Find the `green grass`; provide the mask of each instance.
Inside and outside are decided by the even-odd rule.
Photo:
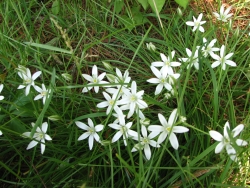
[[[214,150],[217,144],[209,135],[208,130],[215,130],[222,133],[225,122],[229,120],[231,129],[242,123],[246,126],[240,137],[249,142],[250,109],[249,100],[250,72],[249,25],[240,30],[238,36],[234,34],[235,30],[219,24],[215,25],[206,16],[205,34],[196,33],[184,23],[199,15],[187,8],[181,18],[176,12],[177,4],[167,2],[159,18],[150,11],[141,11],[146,22],[143,24],[135,23],[132,28],[127,28],[129,20],[124,18],[132,15],[133,8],[137,5],[136,1],[126,1],[125,6],[118,15],[114,9],[114,3],[100,0],[72,1],[60,1],[60,10],[56,15],[52,8],[52,1],[24,1],[7,0],[0,3],[0,80],[5,86],[1,93],[5,98],[0,103],[0,130],[4,133],[0,138],[0,169],[1,173],[0,182],[1,187],[161,187],[170,187],[174,185],[182,187],[218,187],[247,186],[246,182],[249,181],[248,162],[249,147],[236,147],[242,166],[230,160],[226,152],[215,155]],[[137,82],[137,91],[144,90],[144,99],[150,107],[142,111],[150,121],[150,125],[159,125],[158,113],[163,114],[167,119],[175,107],[188,120],[181,125],[189,128],[189,133],[177,134],[180,146],[178,150],[173,149],[168,139],[158,148],[151,148],[152,155],[150,160],[146,160],[143,151],[131,152],[137,141],[130,139],[126,148],[121,140],[114,143],[110,143],[115,131],[107,126],[114,121],[114,116],[105,114],[106,109],[99,109],[95,106],[104,99],[102,94],[103,88],[97,94],[92,91],[82,94],[82,89],[88,82],[80,75],[91,74],[92,66],[97,64],[99,73],[115,74],[114,70],[107,70],[101,62],[109,62],[113,67],[117,67],[124,72],[127,68],[132,79]],[[195,51],[196,45],[202,45],[202,37],[206,37],[210,41],[214,38],[218,39],[216,46],[227,45],[227,53],[234,52],[232,60],[237,63],[237,67],[229,67],[223,72],[220,67],[211,69],[212,59],[199,56],[200,70],[186,68],[185,63],[175,69],[181,76],[177,81],[175,89],[178,94],[169,99],[164,98],[165,91],[155,97],[155,85],[145,81],[154,77],[150,67],[151,63],[160,60],[159,52],[169,56],[172,50],[176,51],[175,59],[187,57],[185,47]],[[41,100],[33,101],[37,93],[32,87],[29,95],[25,97],[24,90],[16,89],[22,82],[16,70],[19,64],[30,69],[32,73],[41,70],[43,74],[35,82],[39,87],[43,83],[52,90],[50,99],[43,105]],[[104,146],[96,142],[90,152],[87,140],[76,141],[83,131],[76,126],[75,121],[87,122],[87,118],[91,118],[95,124],[103,124],[106,128],[98,135],[107,142]],[[49,125],[47,133],[51,136],[52,141],[46,141],[46,148],[44,154],[40,154],[40,144],[29,150],[25,150],[31,140],[21,136],[22,133],[31,131],[31,121],[39,126],[46,121]],[[133,122],[132,130],[140,132],[139,116],[135,115],[127,121]],[[153,42],[157,48],[156,52],[150,51],[145,47],[148,42]],[[72,81],[67,81],[61,76],[64,72],[72,76]],[[47,118],[54,114],[61,118],[57,121],[52,121]],[[249,8],[250,4],[246,2],[244,6]],[[50,19],[52,18],[57,22],[58,26]],[[160,23],[164,24],[162,29]]]

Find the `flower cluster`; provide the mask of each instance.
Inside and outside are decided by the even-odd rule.
[[[140,90],[136,81],[131,79],[129,70],[125,70],[123,74],[119,68],[113,68],[108,62],[103,64],[109,70],[110,74],[103,71],[98,71],[97,65],[93,65],[91,75],[86,74],[82,74],[83,79],[88,82],[82,90],[84,94],[93,91],[98,94],[101,90],[104,99],[99,101],[96,106],[100,111],[104,110],[110,121],[103,124],[99,124],[92,118],[87,118],[87,124],[78,120],[74,122],[76,126],[84,131],[78,138],[78,142],[88,138],[89,151],[94,148],[94,142],[100,143],[104,143],[102,134],[106,129],[110,129],[111,134],[109,143],[121,142],[125,146],[133,144],[131,152],[135,152],[139,150],[143,150],[146,160],[150,160],[152,155],[151,148],[159,148],[163,145],[170,144],[173,149],[177,150],[180,144],[177,137],[178,134],[189,132],[189,128],[182,126],[186,120],[176,108],[169,111],[168,121],[165,114],[158,113],[158,119],[153,119],[154,124],[150,124],[150,120],[146,116],[145,109],[149,108],[147,99],[144,95],[144,90]],[[152,62],[150,68],[155,77],[144,80],[152,84],[157,84],[154,93],[157,97],[165,96],[167,98],[178,93],[178,87],[181,81],[181,70],[189,69],[193,67],[198,71],[201,67],[199,59],[204,58],[216,60],[211,63],[212,69],[221,65],[222,70],[226,70],[226,65],[235,67],[236,63],[230,60],[234,53],[226,53],[226,46],[222,44],[220,48],[215,46],[217,39],[213,39],[210,41],[203,37],[201,46],[194,46],[191,51],[188,47],[185,50],[188,57],[175,58],[180,54],[173,49],[167,56],[163,53],[159,53],[161,60]],[[224,125],[224,136],[213,130],[209,131],[210,136],[215,140],[220,142],[215,149],[215,153],[220,153],[225,147],[228,154],[232,160],[237,161],[237,153],[234,145],[242,146],[246,146],[247,142],[241,139],[234,139],[245,127],[241,124],[231,131],[228,122]],[[39,87],[35,82],[38,77],[42,75],[42,71],[38,71],[32,74],[29,68],[19,65],[17,69],[17,74],[24,82],[19,85],[17,89],[25,89],[25,96],[29,95],[32,87],[38,93],[34,98],[35,101],[41,99],[44,105],[47,99],[51,96],[51,90],[42,83]],[[53,139],[47,134],[48,123],[44,122],[41,126],[36,127],[36,123],[30,123],[35,131],[25,132],[21,136],[28,138],[33,139],[28,145],[26,149],[30,149],[36,146],[40,143],[42,155],[45,151],[45,140],[50,141]],[[199,14],[197,20],[193,15],[193,21],[187,21],[186,25],[193,27],[192,31],[205,33],[204,29],[206,21],[202,21],[203,14]],[[213,13],[219,21],[225,22],[233,15],[229,13],[230,7],[224,11],[224,6],[222,6],[219,13]],[[151,52],[156,53],[156,46],[150,42],[145,45]],[[72,76],[63,72],[62,77],[67,81],[72,81]],[[58,116],[50,116],[50,120],[58,120]],[[4,86],[0,83],[0,94]],[[4,100],[4,96],[0,96],[0,100]],[[140,122],[133,123],[137,118]]]

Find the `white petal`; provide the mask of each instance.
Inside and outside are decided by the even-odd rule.
[[[94,139],[93,135],[90,135],[88,140],[89,144],[89,149],[92,150],[94,141]]]
[[[188,21],[187,20],[186,25],[190,26],[194,26],[195,25],[194,22],[190,21]]]
[[[165,118],[162,114],[158,114],[158,117],[161,123],[164,127],[167,126],[168,126],[168,124]]]
[[[33,81],[34,80],[41,75],[42,72],[40,71],[36,72],[35,72],[32,77]]]
[[[162,84],[158,84],[155,91],[155,95],[157,95],[162,91],[163,87],[163,85]]]
[[[224,144],[222,142],[218,142],[220,143],[216,146],[215,151],[216,154],[220,153],[223,149],[224,148]]]
[[[157,78],[161,77],[161,73],[158,69],[153,66],[150,67],[152,71]]]
[[[0,93],[1,93],[4,86],[3,84],[0,84]]]
[[[95,64],[92,68],[92,76],[95,75],[97,76],[98,74],[98,69],[96,65]]]
[[[151,152],[150,148],[148,144],[147,143],[144,147],[144,152],[147,159],[150,160],[151,156]]]
[[[214,68],[220,65],[221,62],[217,61],[216,61],[210,66],[213,68]]]
[[[81,75],[88,81],[91,82],[93,81],[93,79],[90,75],[84,74]]]
[[[177,114],[177,109],[174,109],[171,114],[168,121],[168,124],[172,126],[176,121],[178,115]]]
[[[45,134],[45,139],[48,140],[52,140],[52,138],[47,134]]]
[[[160,144],[165,141],[168,134],[167,132],[162,132],[159,136],[157,141],[158,143],[159,144]]]
[[[122,134],[119,130],[114,136],[112,139],[112,143],[116,142],[122,135]]]
[[[4,96],[0,96],[0,100],[3,100],[4,98]]]
[[[219,132],[212,130],[210,131],[209,132],[210,135],[214,140],[219,141],[221,142],[223,139],[223,137]]]
[[[241,133],[244,128],[244,125],[243,124],[239,124],[239,125],[235,127],[232,131],[233,133],[233,137],[235,137],[240,134],[240,131]]]
[[[187,132],[190,130],[188,128],[181,126],[174,126],[172,130],[174,133],[182,133]]]
[[[108,106],[109,106],[109,102],[107,101],[103,101],[105,102],[98,103],[97,106],[99,108],[104,108]]]
[[[168,61],[168,58],[162,53],[160,53],[161,58],[163,62]]]
[[[96,133],[94,133],[93,136],[96,141],[99,142],[100,138],[98,134]]]
[[[225,124],[224,129],[224,137],[228,138],[229,137],[228,134],[228,129],[230,132],[230,126],[228,120]]]
[[[90,133],[88,132],[86,132],[82,134],[78,139],[78,141],[85,139],[90,136]]]
[[[89,118],[88,119],[88,123],[89,127],[92,127],[93,129],[94,125],[93,121]]]
[[[25,91],[25,95],[27,96],[29,94],[30,90],[30,85],[27,85]]]
[[[175,134],[173,133],[172,132],[169,136],[169,139],[171,144],[173,148],[177,150],[179,146],[178,140]]]
[[[45,150],[45,144],[41,143],[41,154],[43,154]]]
[[[37,141],[33,140],[29,143],[29,144],[26,149],[27,149],[27,150],[32,148],[36,146],[38,143]]]
[[[141,128],[141,132],[143,136],[143,137],[147,137],[147,130],[145,126],[142,126]]]
[[[77,121],[75,122],[78,127],[85,130],[89,130],[89,127],[85,124],[81,122]]]
[[[148,128],[149,131],[155,132],[159,132],[159,133],[163,131],[164,129],[164,127],[159,125],[150,125]]]
[[[236,67],[237,66],[236,63],[230,60],[226,60],[225,63],[231,66]]]
[[[121,126],[117,124],[109,124],[108,126],[114,129],[119,130],[120,130]]]
[[[226,145],[226,150],[228,154],[229,155],[236,154],[236,150],[230,145]]]
[[[41,129],[43,133],[46,133],[48,127],[48,123],[46,122],[45,121],[42,125],[42,128]]]
[[[34,99],[34,100],[38,100],[42,98],[43,98],[43,96],[39,94],[40,95],[37,95]]]
[[[157,78],[150,78],[152,79],[148,79],[147,82],[155,84],[157,84],[161,81]]]
[[[237,139],[236,142],[237,145],[240,146],[246,146],[248,143],[245,141],[241,139]]]
[[[164,62],[156,61],[158,62],[153,62],[152,61],[151,66],[157,67],[161,67],[164,66]]]
[[[95,131],[98,132],[102,130],[103,130],[104,126],[105,125],[103,125],[99,124],[101,125],[96,125],[95,127]]]

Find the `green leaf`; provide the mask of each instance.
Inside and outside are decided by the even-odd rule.
[[[36,47],[45,49],[53,51],[61,52],[63,53],[72,54],[72,52],[67,50],[52,46],[44,44],[35,43],[29,42],[24,42],[24,44]]]
[[[175,0],[176,2],[177,3],[184,8],[186,8],[188,4],[189,0]]]
[[[51,10],[54,15],[57,15],[59,13],[60,9],[60,4],[58,0],[55,0],[52,5],[52,6]]]
[[[121,11],[124,5],[124,1],[122,0],[116,0],[115,2],[115,6],[114,6],[116,14],[119,14]]]
[[[163,6],[164,5],[166,0],[148,0],[148,2],[150,5],[150,6],[155,13],[158,12],[158,13],[162,10]]]
[[[122,14],[121,19],[118,20],[121,21],[124,25],[126,28],[126,30],[127,28],[130,32],[135,26],[133,22],[128,16],[124,15],[123,16]]]
[[[144,17],[142,12],[140,12],[140,6],[134,6],[131,8],[132,16],[133,14],[133,19],[136,25],[137,24],[143,24],[148,21],[147,20],[145,17]]]
[[[149,4],[148,1],[149,0],[138,0],[138,1],[143,7],[145,11],[147,9]]]

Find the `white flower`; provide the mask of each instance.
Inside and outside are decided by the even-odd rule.
[[[0,131],[0,136],[3,134],[1,130]]]
[[[210,54],[212,58],[216,60],[211,66],[213,68],[214,68],[220,65],[220,64],[222,65],[222,69],[225,70],[226,68],[226,64],[230,65],[231,66],[235,67],[237,66],[236,63],[228,59],[231,58],[234,53],[230,53],[226,55],[225,54],[225,47],[223,44],[220,49],[220,56],[219,56],[216,54]]]
[[[231,6],[229,7],[224,11],[225,4],[224,6],[223,4],[220,8],[220,13],[214,12],[213,13],[217,19],[218,20],[220,20],[224,22],[227,22],[227,19],[231,17],[233,14],[232,13],[228,14],[231,9]]]
[[[124,92],[126,96],[122,99],[121,99],[119,103],[124,105],[120,107],[122,108],[120,109],[125,110],[129,109],[129,114],[128,112],[127,118],[130,118],[134,113],[136,111],[139,109],[143,109],[148,107],[147,103],[146,102],[142,100],[142,95],[143,97],[144,92],[143,90],[138,92],[137,91],[137,85],[135,81],[133,81],[131,85],[131,92],[126,90],[124,90]],[[143,118],[141,115],[140,117],[143,119]]]
[[[78,141],[85,139],[88,137],[89,149],[92,150],[93,144],[94,142],[94,138],[98,143],[100,140],[100,138],[98,134],[96,133],[102,131],[104,127],[104,125],[98,125],[94,126],[93,122],[89,117],[88,120],[88,125],[85,124],[81,122],[77,121],[75,122],[78,127],[82,129],[88,131],[84,133],[78,138]]]
[[[90,86],[84,87],[82,91],[83,93],[87,92],[87,91],[92,89],[94,86],[94,90],[97,94],[99,90],[99,85],[102,84],[108,84],[108,82],[104,81],[102,81],[106,74],[105,72],[104,72],[98,76],[98,69],[96,65],[94,65],[92,69],[92,77],[86,74],[82,74],[83,77],[91,83],[87,84],[92,86]]]
[[[198,71],[199,67],[199,63],[198,54],[198,50],[197,48],[195,52],[192,57],[192,51],[187,48],[186,47],[186,52],[189,58],[180,58],[180,60],[184,62],[188,62],[189,64],[187,65],[187,69],[191,68],[193,65]]]
[[[172,90],[172,86],[169,83],[168,79],[168,75],[167,71],[160,71],[153,66],[150,67],[150,68],[157,78],[152,78],[147,80],[147,82],[151,83],[158,84],[155,91],[155,95],[158,95],[162,90],[164,86],[168,91],[170,91]]]
[[[124,74],[123,76],[121,72],[117,67],[116,69],[116,74],[117,76],[115,80],[115,83],[120,83],[125,84],[123,83],[128,84],[130,82],[131,78],[130,76],[129,78],[129,73],[127,69],[124,73]],[[126,87],[127,87],[127,85],[123,85]]]
[[[244,126],[245,125],[241,124],[236,127],[230,133],[230,127],[229,122],[226,122],[224,128],[224,136],[223,136],[218,132],[213,130],[209,131],[210,136],[215,140],[220,142],[219,143],[216,147],[215,150],[216,155],[217,154],[220,153],[225,147],[227,152],[227,153],[233,161],[237,161],[236,151],[232,145],[232,140],[231,142],[229,134],[231,134],[231,138],[235,138],[238,134],[239,135],[242,130],[243,130]],[[241,139],[236,139],[235,143],[239,146],[246,146],[247,144],[247,142]]]
[[[41,145],[41,154],[43,154],[45,150],[45,140],[49,140],[49,141],[53,139],[47,134],[46,134],[48,126],[48,124],[49,123],[46,122],[42,123],[41,129],[40,127],[38,127],[36,129],[36,131],[33,136],[34,141],[33,139],[29,144],[26,149],[27,149],[27,150],[32,148],[36,146],[40,141]],[[31,132],[26,132],[21,135],[25,137],[30,137]],[[35,125],[35,123],[31,123],[32,127],[36,126]]]
[[[151,42],[147,43],[146,44],[146,45],[149,51],[150,50],[155,51],[156,49],[155,45]]]
[[[147,130],[145,126],[141,126],[141,130],[142,136],[138,137],[138,134],[136,137],[132,137],[136,140],[140,141],[140,143],[136,144],[135,147],[133,147],[131,151],[134,152],[140,150],[144,150],[144,153],[147,159],[149,160],[151,157],[151,151],[150,146],[155,147],[160,147],[160,146],[156,141],[152,140],[155,136],[158,136],[153,132],[148,135],[147,132]]]
[[[112,143],[117,141],[122,135],[123,137],[124,145],[127,146],[127,144],[126,140],[130,137],[132,136],[133,137],[137,137],[138,135],[138,133],[132,130],[130,130],[131,126],[132,126],[132,122],[130,122],[126,124],[125,121],[125,116],[121,113],[123,112],[119,111],[118,114],[119,125],[117,121],[117,123],[109,124],[108,126],[114,129],[118,130],[112,139]]]
[[[207,42],[206,38],[203,38],[203,44],[204,44],[206,45],[201,48],[201,49],[204,56],[205,57],[209,56],[207,55],[210,54],[210,56],[214,54],[213,52],[218,51],[220,51],[220,48],[218,48],[214,47],[214,45],[217,40],[215,39],[213,39],[208,45]]]
[[[158,144],[161,144],[169,135],[169,140],[173,148],[177,150],[179,146],[178,140],[175,134],[176,133],[181,133],[188,132],[189,130],[188,128],[181,126],[175,126],[175,123],[177,119],[177,109],[174,109],[171,114],[168,121],[167,122],[165,118],[162,114],[158,114],[159,119],[162,125],[150,125],[148,128],[148,130],[153,132],[157,135],[160,134],[160,136],[158,138]]]
[[[0,84],[0,94],[2,92],[4,85],[2,84]],[[4,98],[4,96],[0,96],[0,100],[3,100]]]
[[[165,73],[169,74],[173,72],[173,68],[171,67],[176,67],[181,65],[182,64],[178,62],[174,62],[172,61],[174,57],[175,53],[175,51],[172,51],[171,53],[171,57],[166,57],[164,54],[160,53],[160,54],[162,61],[163,62],[158,61],[156,62],[152,62],[152,64],[151,65],[155,67],[162,67],[161,70],[163,72],[167,72]]]
[[[108,107],[106,111],[107,116],[110,112],[112,108],[114,108],[115,112],[118,107],[117,105],[119,105],[119,101],[117,101],[118,99],[117,94],[118,96],[117,92],[112,95],[112,99],[106,92],[103,92],[104,98],[105,96],[106,101],[104,101],[100,103],[97,104],[98,109],[99,108],[103,108]]]
[[[47,89],[46,88],[44,84],[42,84],[42,88],[41,88],[38,86],[34,86],[35,90],[41,94],[38,94],[34,99],[34,100],[38,100],[42,98],[43,99],[43,103],[44,105],[46,100],[49,96],[49,93],[52,91]]]
[[[26,97],[28,95],[30,91],[30,87],[33,86],[34,88],[35,84],[34,82],[36,78],[40,76],[42,72],[40,71],[35,72],[32,76],[30,70],[30,69],[23,67],[22,70],[18,72],[19,77],[23,79],[23,85],[18,85],[20,86],[16,89],[22,89],[26,87],[25,92]],[[23,68],[25,68],[25,72],[23,69]],[[19,68],[18,70],[20,70]]]
[[[191,21],[186,22],[187,25],[189,26],[193,26],[193,31],[192,29],[193,33],[198,27],[199,31],[204,32],[204,29],[201,25],[207,22],[205,21],[201,21],[202,19],[203,14],[202,13],[200,14],[199,15],[197,19],[193,16],[193,22]]]

